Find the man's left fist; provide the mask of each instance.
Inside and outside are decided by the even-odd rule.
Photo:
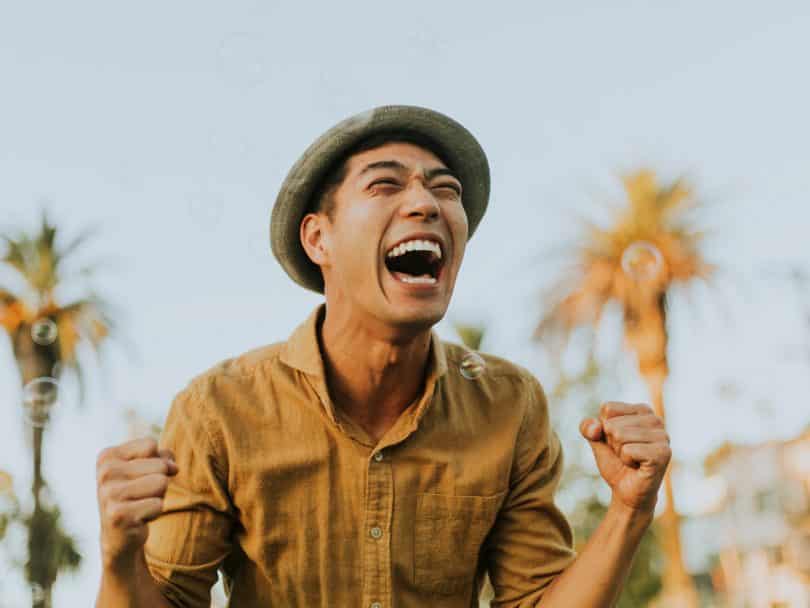
[[[658,491],[671,457],[670,441],[662,419],[656,415],[648,405],[617,402],[606,402],[601,405],[598,419],[586,418],[580,423],[580,431],[591,445],[600,474],[612,489],[614,499],[635,510],[651,513],[655,510]]]

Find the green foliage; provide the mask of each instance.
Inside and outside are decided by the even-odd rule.
[[[57,506],[44,506],[21,520],[29,531],[28,540],[28,549],[29,559],[25,564],[25,577],[30,582],[47,583],[48,588],[52,585],[61,571],[76,571],[80,566],[82,557],[77,549],[76,542],[62,527],[60,521],[61,513]]]

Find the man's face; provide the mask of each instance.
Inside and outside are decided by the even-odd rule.
[[[462,204],[461,183],[432,152],[410,143],[393,142],[348,158],[346,176],[335,193],[335,222],[331,225],[325,217],[321,217],[323,256],[321,267],[326,281],[330,305],[351,307],[351,315],[367,315],[390,326],[425,329],[442,319],[448,307],[465,248],[468,230],[467,216]]]

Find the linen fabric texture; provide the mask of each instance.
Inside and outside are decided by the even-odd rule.
[[[575,558],[572,529],[553,499],[563,470],[563,454],[558,436],[551,426],[546,398],[540,383],[526,368],[483,352],[486,368],[482,376],[470,381],[457,371],[467,349],[431,334],[430,351],[422,392],[378,442],[330,402],[317,334],[326,310],[322,302],[288,339],[224,361],[192,380],[172,401],[159,443],[174,452],[179,471],[170,481],[161,514],[150,523],[145,555],[149,571],[171,603],[186,608],[209,608],[211,588],[221,571],[231,607],[367,607],[378,601],[383,608],[476,608],[486,570],[496,593],[491,608],[524,608],[536,605],[549,585]]]

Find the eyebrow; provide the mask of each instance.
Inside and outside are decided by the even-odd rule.
[[[377,169],[392,169],[401,171],[409,169],[403,164],[394,160],[383,160],[371,163],[362,169],[358,175],[358,177],[370,171]],[[457,175],[449,169],[445,167],[439,167],[427,170],[424,173],[425,180],[429,181],[438,176],[443,175],[447,175],[461,182]]]

